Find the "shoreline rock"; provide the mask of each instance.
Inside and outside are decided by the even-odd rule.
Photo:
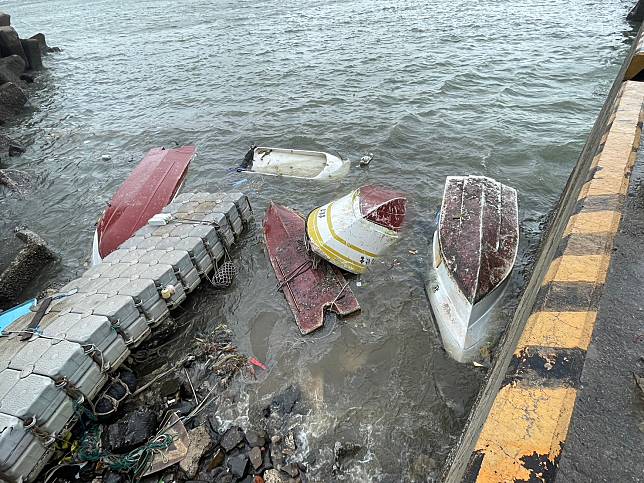
[[[61,49],[48,47],[44,34],[38,33],[27,39],[22,39],[11,24],[11,15],[0,11],[0,90],[0,124],[3,124],[19,114],[27,101],[27,96],[21,87],[25,82],[29,83],[35,81],[32,72],[43,69],[42,56],[52,52],[57,52]]]
[[[11,307],[15,304],[22,293],[49,262],[55,259],[55,255],[46,242],[38,235],[32,231],[25,228],[16,229],[16,236],[26,244],[18,253],[10,264],[0,275],[0,309],[7,309]]]

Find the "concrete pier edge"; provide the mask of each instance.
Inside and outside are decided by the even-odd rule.
[[[512,321],[499,345],[498,356],[476,401],[458,444],[450,455],[443,476],[446,482],[555,481],[561,449],[565,443],[574,408],[587,349],[591,341],[599,301],[610,263],[613,240],[620,226],[623,204],[640,140],[644,99],[644,83],[640,83],[644,67],[644,39],[642,26],[616,78],[563,191],[543,238],[537,259]]]

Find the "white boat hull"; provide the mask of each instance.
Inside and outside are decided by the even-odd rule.
[[[307,235],[309,239],[311,250],[326,260],[344,270],[357,274],[363,273],[391,246],[399,239],[399,232],[377,224],[366,218],[360,207],[362,202],[361,190],[365,188],[360,188],[339,199],[317,208],[311,212],[307,218]],[[402,216],[404,216],[404,208],[401,209]]]
[[[99,231],[95,230],[93,238],[92,247],[91,261],[91,265],[94,266],[100,264],[102,261],[102,259],[99,252],[99,239],[98,232]]]
[[[348,173],[350,165],[349,160],[345,160],[325,152],[265,147],[255,147],[253,154],[252,166],[244,172],[275,176],[282,176],[303,179],[321,180],[341,178]]]
[[[470,362],[478,357],[482,348],[491,341],[498,332],[497,322],[499,318],[493,316],[496,308],[503,297],[507,286],[507,278],[496,288],[475,304],[468,301],[446,268],[446,264],[440,261],[440,249],[437,230],[433,238],[433,262],[430,270],[427,290],[434,316],[440,332],[444,347],[450,356],[459,362]]]

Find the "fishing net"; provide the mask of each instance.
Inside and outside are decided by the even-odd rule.
[[[227,288],[232,284],[237,273],[237,269],[231,261],[225,261],[214,273],[211,280],[212,285],[216,288]]]

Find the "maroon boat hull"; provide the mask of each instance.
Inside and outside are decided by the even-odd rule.
[[[150,150],[117,191],[99,221],[97,229],[99,243],[98,247],[99,255],[103,258],[116,249],[137,230],[147,223],[150,218],[161,211],[166,205],[170,203],[183,183],[190,163],[196,153],[196,146],[186,146],[174,149],[154,148]]]
[[[270,260],[277,277],[278,282],[290,306],[302,334],[307,334],[323,326],[325,311],[329,310],[341,316],[349,315],[360,310],[359,304],[339,269],[321,259],[317,261],[317,267],[313,268],[313,254],[305,247],[305,220],[299,214],[283,206],[271,202],[263,222],[264,236]]]

